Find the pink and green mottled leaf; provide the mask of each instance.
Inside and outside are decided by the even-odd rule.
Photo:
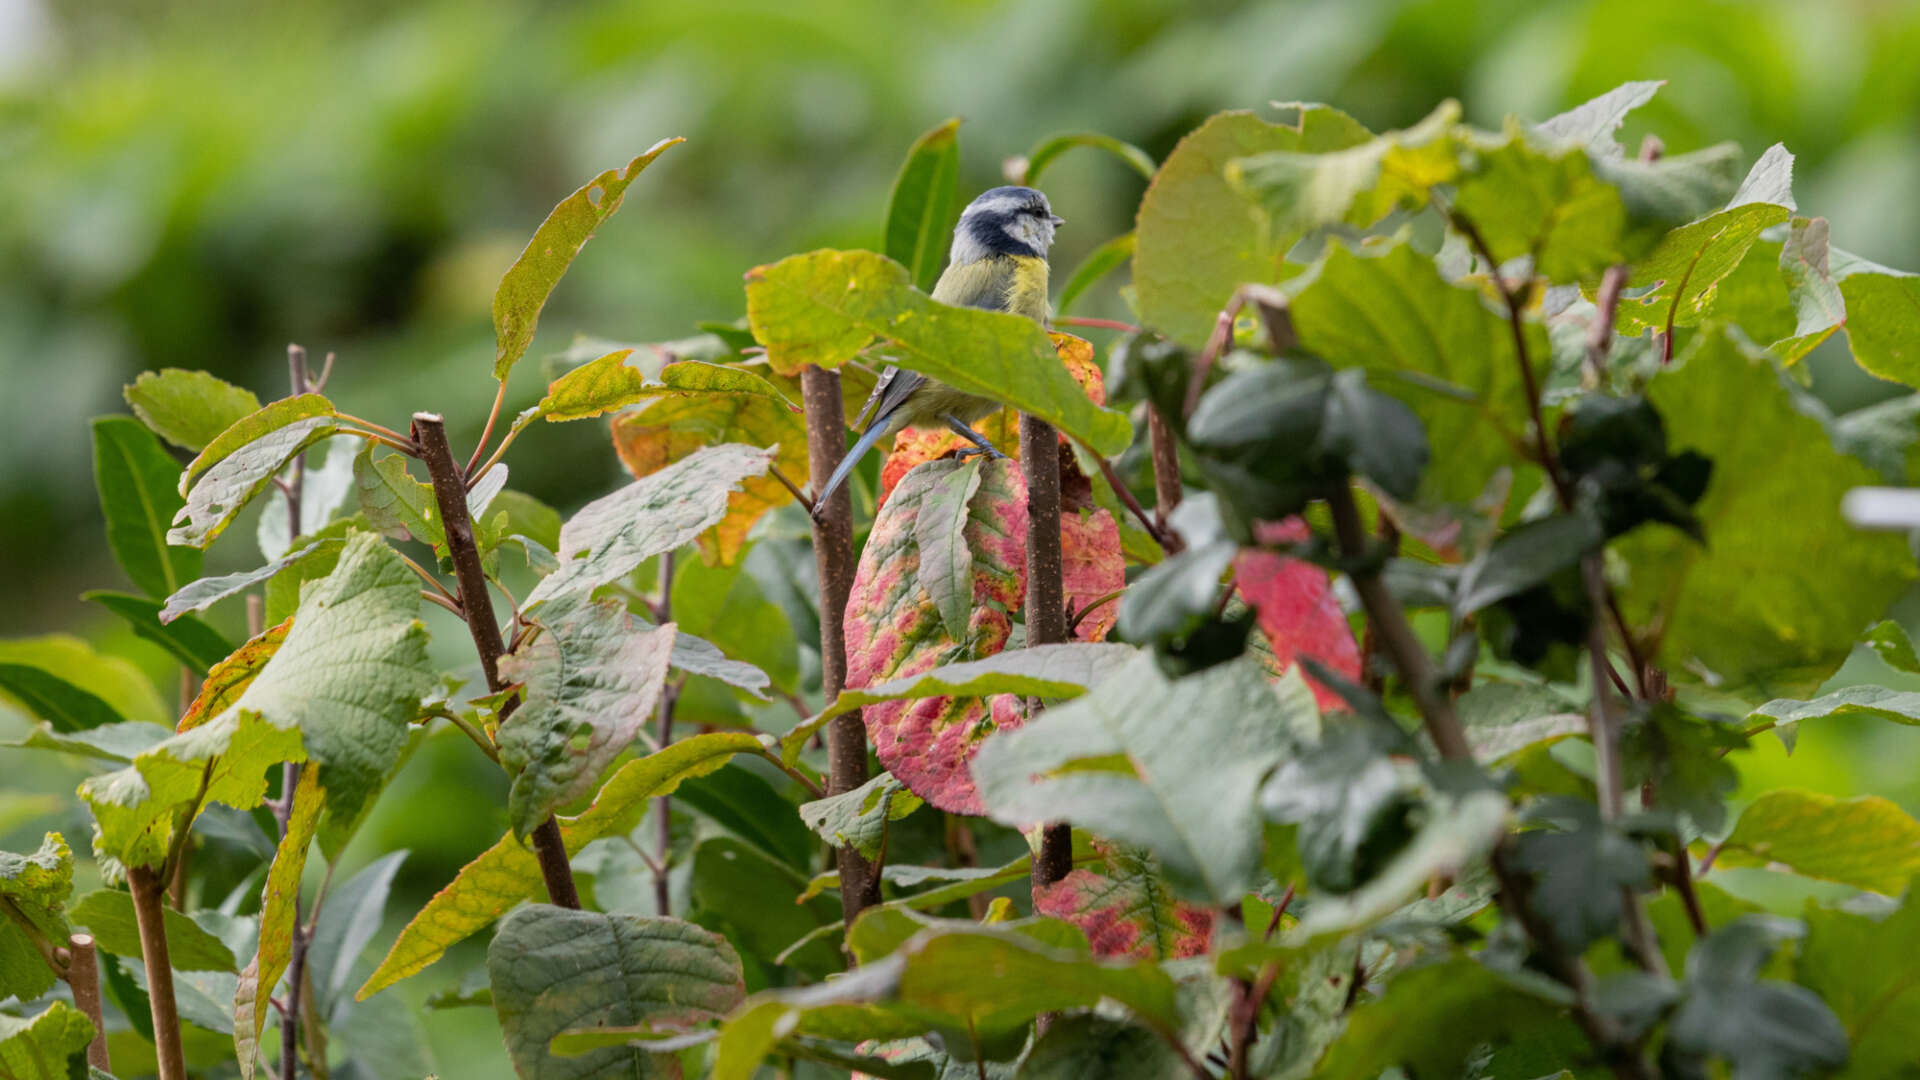
[[[1258,624],[1272,651],[1272,671],[1277,677],[1305,656],[1356,682],[1361,676],[1359,651],[1350,626],[1333,593],[1327,572],[1313,564],[1270,551],[1246,548],[1235,559],[1235,575],[1240,593],[1255,610]],[[1269,531],[1276,541],[1304,541],[1309,529],[1296,517]],[[1340,696],[1308,676],[1316,702],[1324,711],[1347,707]]]
[[[1061,880],[1035,889],[1035,912],[1062,919],[1085,931],[1095,956],[1102,958],[1158,961],[1202,955],[1211,947],[1214,923],[1212,909],[1176,900],[1151,856],[1114,845],[1095,844],[1103,860],[1097,865],[1075,869]]]

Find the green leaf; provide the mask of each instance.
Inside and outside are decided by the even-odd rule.
[[[407,467],[409,459],[399,453],[385,453],[376,460],[373,455],[376,446],[369,442],[354,461],[354,478],[361,512],[373,528],[394,539],[415,539],[442,552],[446,547],[445,535],[431,486],[414,478]]]
[[[494,378],[503,382],[532,342],[542,308],[573,260],[600,225],[618,209],[629,185],[665,150],[685,140],[677,137],[660,141],[622,168],[605,171],[560,202],[535,232],[520,256],[501,278],[492,303],[497,342]]]
[[[34,668],[62,682],[81,688],[105,703],[117,719],[171,726],[173,709],[163,702],[149,679],[139,668],[123,658],[98,653],[87,642],[68,634],[54,634],[33,638],[0,640],[0,664]]]
[[[683,546],[725,517],[730,492],[745,478],[765,473],[774,452],[735,443],[702,449],[580,509],[562,528],[558,554],[562,568],[544,578],[522,602],[523,612],[548,599],[576,589],[587,591],[622,577],[653,556]]]
[[[748,318],[775,371],[791,374],[808,364],[836,369],[875,341],[885,344],[889,359],[902,368],[923,373],[959,391],[989,398],[1048,422],[1104,454],[1118,453],[1130,442],[1130,425],[1122,414],[1096,405],[1063,365],[1045,331],[1031,320],[1009,313],[942,305],[914,289],[903,267],[873,252],[827,250],[798,255],[747,273]]]
[[[286,494],[277,488],[269,493],[258,520],[255,535],[264,558],[273,559],[283,556],[297,539],[318,534],[334,517],[355,489],[354,462],[361,447],[372,443],[351,435],[335,435],[326,441],[326,452],[322,465],[303,467],[300,507],[301,520],[297,532],[293,530]],[[497,474],[488,474],[489,482]]]
[[[387,853],[363,868],[344,884],[330,887],[309,947],[308,956],[314,987],[327,1007],[343,1001],[351,977],[364,948],[380,930],[393,879],[409,853],[404,849]]]
[[[634,352],[634,348],[625,348],[606,354],[570,371],[549,384],[548,393],[537,405],[541,417],[551,423],[590,418],[631,405],[642,398],[648,380],[647,373],[627,362]]]
[[[1541,816],[1559,818],[1554,827],[1526,831],[1511,839],[1513,867],[1531,876],[1533,883],[1526,901],[1552,930],[1556,947],[1576,952],[1618,930],[1623,919],[1622,889],[1645,889],[1652,877],[1645,851],[1615,824],[1600,821],[1593,807],[1579,800],[1561,799],[1535,811]]]
[[[188,451],[199,452],[235,423],[260,409],[259,401],[251,391],[228,383],[204,371],[168,368],[143,372],[122,390],[124,398],[143,424],[167,441]]]
[[[1493,763],[1534,745],[1588,732],[1587,717],[1571,710],[1570,703],[1546,687],[1483,682],[1456,699],[1455,706],[1477,760]]]
[[[915,539],[920,555],[917,580],[936,608],[950,635],[957,639],[965,636],[973,605],[972,557],[964,532],[969,522],[968,505],[980,484],[979,458],[930,462],[920,467],[932,476],[922,496],[915,524]]]
[[[1561,1002],[1543,996],[1545,980],[1526,980],[1494,971],[1469,958],[1458,956],[1395,974],[1381,997],[1353,1009],[1343,1034],[1335,1041],[1312,1075],[1325,1080],[1369,1080],[1391,1066],[1402,1065],[1411,1076],[1464,1076],[1467,1058],[1482,1045],[1498,1045],[1561,1025]]]
[[[788,691],[799,689],[799,643],[785,613],[765,596],[757,579],[740,566],[709,566],[699,560],[684,560],[676,564],[672,608],[673,620],[691,637],[683,649],[676,638],[675,665],[689,671],[706,666],[708,674],[734,684],[771,684]],[[701,645],[709,646],[713,653],[702,653]]]
[[[1280,279],[1280,261],[1298,237],[1271,235],[1250,204],[1228,184],[1224,172],[1229,161],[1268,151],[1321,153],[1362,144],[1372,137],[1359,123],[1340,111],[1321,105],[1292,105],[1292,123],[1270,124],[1247,112],[1220,112],[1181,139],[1162,164],[1142,199],[1137,218],[1133,278],[1141,321],[1192,349],[1201,347],[1236,290],[1244,283],[1273,283]]]
[[[316,540],[293,550],[257,569],[201,578],[186,585],[167,599],[158,616],[161,622],[168,623],[194,611],[203,611],[219,601],[241,593],[273,578],[286,568],[308,557],[325,551],[336,554],[345,542],[338,537]]]
[[[142,953],[131,893],[115,889],[100,889],[81,896],[74,904],[69,914],[71,921],[92,933],[99,948],[123,956],[138,956]],[[164,910],[164,924],[171,966],[176,970],[235,972],[239,966],[232,950],[224,943],[185,915],[169,907]]]
[[[1055,311],[1057,318],[1067,315],[1074,303],[1091,286],[1133,258],[1136,246],[1136,234],[1130,231],[1106,241],[1092,251],[1072,270],[1057,296]]]
[[[333,406],[323,395],[304,394],[275,401],[230,423],[186,466],[179,479],[177,490],[182,496],[208,470],[242,448],[272,433],[301,422],[336,415]]]
[[[1625,246],[1629,259],[1643,258],[1673,227],[1693,221],[1722,207],[1741,181],[1741,152],[1735,143],[1723,143],[1686,154],[1667,156],[1648,163],[1624,156],[1595,155],[1590,162],[1595,173],[1618,189],[1626,210],[1629,231]]]
[[[70,1080],[77,1075],[87,1075],[83,1053],[95,1034],[94,1026],[85,1014],[63,1001],[54,1001],[44,1010],[30,1019],[0,1013],[0,1074],[12,1080]]]
[[[355,995],[360,1001],[432,964],[452,945],[488,925],[517,904],[541,894],[543,880],[536,856],[509,833],[463,868],[452,883],[435,895],[403,930],[379,967]],[[570,856],[600,836],[630,832],[637,825],[650,798],[670,794],[685,779],[705,775],[722,767],[736,753],[762,751],[761,738],[748,732],[714,732],[682,739],[659,751],[621,766],[602,787],[591,806],[579,816],[560,820],[563,842]]]
[[[1764,229],[1787,221],[1792,213],[1790,187],[1792,156],[1776,145],[1757,162],[1724,210],[1670,231],[1647,255],[1635,261],[1626,286],[1632,299],[1622,299],[1616,313],[1616,332],[1635,337],[1648,328],[1670,334],[1674,327],[1698,325],[1717,300],[1716,286],[1737,268]]]
[[[1899,895],[1920,870],[1920,823],[1891,801],[1873,795],[1844,799],[1796,789],[1778,789],[1765,792],[1748,806],[1721,847],[1720,865],[1751,865],[1778,864],[1806,876],[1834,881],[1890,895]]]
[[[1311,888],[1333,893],[1348,893],[1369,880],[1413,837],[1413,816],[1419,806],[1410,777],[1403,775],[1367,730],[1356,725],[1329,727],[1319,744],[1281,762],[1261,790],[1262,810],[1271,821],[1297,825],[1299,854]]]
[[[1618,156],[1623,152],[1614,136],[1630,112],[1651,100],[1665,82],[1661,81],[1629,81],[1608,92],[1534,126],[1534,133],[1551,140],[1574,142],[1601,156]]]
[[[1434,186],[1453,182],[1460,170],[1460,104],[1449,99],[1419,123],[1403,131],[1389,132],[1352,146],[1320,152],[1277,150],[1229,161],[1225,169],[1226,181],[1263,211],[1275,236],[1296,237],[1322,226],[1344,223],[1365,229],[1396,209],[1417,209],[1425,205]]]
[[[1151,656],[1140,656],[1098,684],[1087,696],[1048,711],[1044,722],[989,738],[973,762],[973,774],[991,818],[1022,827],[1049,821],[1071,821],[1158,856],[1179,895],[1225,905],[1243,896],[1257,872],[1262,834],[1254,798],[1259,784],[1284,751],[1288,718],[1256,665],[1245,660],[1216,666],[1173,683],[1164,678]]]
[[[1882,616],[1892,596],[1914,576],[1913,560],[1901,536],[1848,529],[1839,519],[1839,504],[1847,489],[1877,482],[1873,470],[1836,450],[1823,423],[1764,354],[1752,355],[1722,333],[1704,334],[1682,363],[1662,371],[1651,383],[1647,395],[1663,416],[1686,419],[1668,430],[1674,448],[1709,455],[1714,465],[1708,489],[1695,508],[1709,542],[1705,548],[1674,529],[1639,529],[1612,545],[1630,568],[1620,601],[1632,625],[1664,625],[1658,658],[1667,670],[1703,672],[1733,690],[1755,685],[1766,696],[1802,696],[1837,670],[1863,629]]]
[[[207,670],[233,652],[233,646],[220,634],[201,620],[189,616],[163,621],[163,608],[161,602],[132,594],[100,590],[82,593],[81,599],[97,603],[125,620],[138,636],[158,644],[204,679]]]
[[[1768,727],[1779,728],[1806,720],[1820,719],[1857,713],[1912,726],[1920,726],[1920,692],[1898,691],[1876,686],[1854,686],[1807,701],[1775,698],[1748,714],[1748,722],[1765,721]]]
[[[936,282],[949,245],[956,212],[959,158],[956,135],[961,119],[950,119],[920,136],[912,146],[895,181],[889,201],[885,229],[884,254],[907,268],[911,280],[921,291],[930,292]]]
[[[887,823],[904,818],[925,804],[889,773],[883,772],[854,790],[802,804],[798,812],[805,825],[833,847],[852,845],[867,859],[876,860],[883,849]]]
[[[46,723],[39,724],[25,738],[0,744],[2,746],[53,750],[123,764],[130,763],[138,754],[175,733],[173,728],[162,725],[137,722],[120,722],[76,732],[57,733]]]
[[[141,753],[128,768],[84,781],[80,793],[92,804],[102,831],[102,850],[133,864],[152,865],[164,856],[176,827],[184,827],[210,801],[250,810],[265,794],[265,768],[278,762],[316,758],[335,813],[350,821],[397,761],[409,726],[433,682],[426,660],[426,632],[417,619],[418,584],[411,571],[379,537],[361,532],[351,537],[333,574],[306,589],[292,629],[257,677],[224,712]],[[183,806],[192,811],[181,821],[175,812]]]
[[[1100,683],[1138,655],[1138,650],[1126,645],[1078,642],[1043,645],[1003,652],[981,660],[951,664],[857,689],[845,690],[821,713],[804,721],[781,739],[781,755],[791,765],[813,733],[834,717],[883,701],[946,696],[975,697],[1003,694],[1059,699],[1075,696]]]
[[[1735,1077],[1780,1077],[1813,1074],[1835,1069],[1848,1062],[1847,1034],[1828,1005],[1805,987],[1757,977],[1784,937],[1793,934],[1777,920],[1749,916],[1723,928],[1696,944],[1688,955],[1683,1001],[1671,1019],[1668,1034],[1671,1045],[1690,1052],[1727,1059]]]
[[[819,849],[808,829],[794,812],[793,803],[756,771],[733,763],[706,776],[686,780],[676,789],[675,804],[691,808],[719,826],[791,866],[804,870],[812,867]]]
[[[240,975],[234,997],[234,1042],[243,1080],[251,1080],[256,1066],[259,1039],[268,1013],[268,1000],[291,962],[291,940],[299,915],[299,894],[302,875],[328,794],[313,768],[302,769],[299,783],[291,794],[286,827],[268,873],[262,900],[257,951]]]
[[[1796,361],[1822,342],[1847,321],[1847,307],[1842,290],[1830,273],[1829,225],[1826,219],[1794,217],[1779,257],[1779,271],[1787,286],[1795,323],[1791,337],[1776,342],[1769,348],[1789,364]]]
[[[1542,147],[1517,130],[1511,130],[1503,141],[1476,141],[1470,163],[1455,189],[1453,212],[1471,222],[1499,263],[1531,255],[1535,273],[1555,282],[1576,281],[1622,261],[1621,239],[1626,212],[1617,190],[1594,175],[1584,148]]]
[[[141,590],[159,599],[200,574],[201,556],[197,549],[169,545],[168,526],[184,504],[175,487],[182,469],[152,433],[129,417],[99,417],[92,421],[95,479],[107,529],[107,538],[116,560]]]
[[[52,946],[65,946],[70,930],[63,908],[72,891],[73,864],[70,850],[61,833],[46,832],[39,848],[31,854],[0,852],[0,994],[28,1002],[51,990],[58,978],[35,941]]]
[[[559,807],[586,794],[609,764],[634,741],[654,712],[664,686],[675,635],[673,626],[645,629],[616,601],[592,603],[579,593],[549,603],[542,613],[542,631],[500,660],[501,678],[525,685],[523,704],[501,725],[496,738],[503,762],[513,777],[508,809],[516,838],[523,840]]]
[[[1920,654],[1916,654],[1915,647],[1901,623],[1888,619],[1874,626],[1863,639],[1864,643],[1890,667],[1895,670],[1911,674],[1920,674]]]
[[[236,448],[198,476],[166,537],[168,543],[203,548],[211,544],[249,502],[265,490],[284,466],[309,447],[333,435],[340,427],[330,416],[322,415],[299,420],[271,431]]]
[[[1459,878],[1480,862],[1506,834],[1511,809],[1503,796],[1481,790],[1456,799],[1435,801],[1428,806],[1428,819],[1415,836],[1371,881],[1345,896],[1324,896],[1308,908],[1299,925],[1285,938],[1289,946],[1320,944],[1386,919],[1424,891],[1428,883],[1437,877]]]
[[[648,1024],[691,1026],[726,1015],[745,997],[740,960],[725,938],[678,919],[601,914],[535,903],[505,919],[489,947],[487,964],[495,1007],[516,1073],[531,1080],[579,1080],[620,1077],[676,1077],[681,1073],[675,1060],[624,1047],[599,1050],[576,1057],[558,1057],[549,1052],[549,1042],[570,1029]]]
[[[1806,913],[1807,934],[1797,953],[1797,979],[1828,1005],[1846,1032],[1851,1051],[1847,1067],[1840,1075],[1854,1080],[1897,1075],[1914,1060],[1911,1032],[1920,1029],[1920,980],[1915,980],[1910,959],[1920,948],[1920,894],[1910,888],[1902,905],[1884,918],[1810,905]]]
[[[1503,534],[1468,566],[1462,575],[1454,605],[1455,615],[1464,616],[1539,586],[1576,563],[1605,541],[1598,524],[1584,513],[1561,513],[1522,524]]]
[[[42,668],[25,664],[0,663],[0,689],[21,703],[31,715],[43,721],[58,733],[80,732],[121,722],[124,718],[102,699]]]
[[[1478,497],[1494,470],[1509,463],[1529,420],[1510,326],[1475,291],[1446,282],[1433,262],[1403,242],[1354,248],[1334,242],[1316,265],[1286,285],[1291,322],[1301,347],[1338,367],[1366,367],[1370,385],[1401,400],[1421,419],[1430,446],[1447,449],[1425,473],[1422,492],[1430,498],[1469,504]],[[1542,365],[1550,354],[1545,333],[1536,323],[1525,324],[1531,362]]]
[[[783,1036],[812,1035],[846,1041],[916,1036],[930,1029],[941,1031],[952,1051],[998,1043],[1019,1031],[1039,1013],[1091,1006],[1106,997],[1124,1006],[1144,1022],[1166,1033],[1177,1029],[1176,993],[1172,979],[1156,965],[1111,966],[1086,958],[1084,947],[1072,950],[1049,947],[1014,929],[969,926],[923,932],[888,956],[832,983],[793,991],[774,991],[757,995],[730,1016],[721,1034],[713,1074],[715,1080],[745,1080]]]
[[[1157,167],[1151,156],[1136,146],[1113,137],[1095,132],[1079,132],[1054,136],[1043,141],[1026,156],[1020,182],[1027,186],[1037,186],[1044,171],[1053,161],[1068,151],[1077,147],[1086,147],[1105,151],[1129,166],[1142,177],[1152,181]]]
[[[1871,374],[1912,386],[1920,384],[1920,330],[1916,329],[1915,315],[1920,309],[1920,277],[1888,273],[1857,273],[1841,278],[1838,287],[1844,299],[1848,339],[1856,362]]]

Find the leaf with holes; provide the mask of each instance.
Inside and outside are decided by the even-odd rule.
[[[488,949],[487,967],[495,1009],[517,1074],[547,1080],[584,1080],[603,1077],[669,1078],[681,1075],[677,1060],[624,1047],[597,1050],[577,1057],[556,1057],[548,1044],[568,1029],[646,1025],[688,1027],[725,1016],[745,997],[741,960],[724,937],[683,920],[577,911],[537,903],[506,918]]]
[[[525,612],[545,600],[575,590],[589,591],[627,574],[649,558],[686,544],[725,518],[733,491],[747,478],[763,474],[774,459],[771,450],[731,443],[700,449],[677,461],[585,506],[563,525],[558,552],[562,568],[544,578],[521,603]]]
[[[523,840],[558,807],[585,794],[615,757],[633,742],[653,713],[664,686],[675,637],[673,625],[645,629],[618,601],[592,603],[578,592],[549,603],[542,611],[542,631],[499,660],[501,679],[525,685],[523,704],[500,726],[496,739],[503,763],[514,777],[507,805],[515,836]]]
[[[165,539],[171,544],[205,548],[215,540],[242,509],[271,484],[278,473],[297,455],[338,431],[340,426],[328,415],[298,420],[238,447],[214,464],[195,480]]]
[[[662,140],[621,168],[606,170],[560,202],[536,230],[523,252],[502,278],[496,290],[492,307],[497,343],[493,374],[502,383],[532,342],[541,310],[575,257],[595,232],[620,206],[627,188],[661,153],[684,140],[676,137]]]

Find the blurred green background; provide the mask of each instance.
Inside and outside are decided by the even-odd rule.
[[[1060,131],[1100,130],[1162,155],[1207,113],[1299,98],[1333,102],[1377,130],[1409,123],[1452,95],[1480,125],[1551,114],[1632,78],[1669,83],[1622,135],[1628,146],[1653,131],[1675,152],[1730,138],[1752,155],[1778,140],[1795,152],[1801,211],[1830,217],[1836,244],[1892,266],[1920,266],[1920,5],[1892,0],[1719,3],[1668,0],[1264,3],[1116,0],[538,3],[136,3],[131,0],[0,0],[0,566],[7,568],[0,636],[73,631],[166,677],[170,664],[75,598],[84,588],[125,586],[106,551],[91,483],[86,417],[124,409],[119,388],[143,368],[202,367],[271,397],[284,392],[287,342],[341,357],[329,393],[346,410],[398,428],[419,407],[448,413],[459,445],[470,445],[492,395],[492,287],[551,205],[587,178],[671,134],[689,138],[648,172],[563,282],[530,355],[561,351],[575,333],[629,341],[680,338],[699,320],[738,317],[743,270],[816,245],[877,247],[889,186],[908,142],[949,115],[962,115],[963,193],[1000,182],[1001,161]],[[501,784],[463,744],[435,738],[406,770],[364,838],[370,850],[411,847],[398,907],[416,902],[500,831]],[[1837,723],[1806,733],[1791,760],[1771,745],[1746,759],[1747,776],[1840,792],[1881,791],[1920,811],[1910,732]],[[1129,224],[1144,181],[1107,157],[1072,154],[1049,172],[1046,187],[1065,218],[1054,265],[1063,269]],[[599,424],[531,431],[513,455],[514,485],[567,509],[612,487],[620,471]],[[495,1036],[470,1040],[471,1010],[431,1021],[444,1075],[487,1075],[505,1069]],[[69,794],[74,776],[9,754],[0,759],[8,787]],[[1831,363],[1816,367],[1818,390],[1840,409],[1875,399],[1872,381]],[[250,516],[209,557],[209,573],[256,564]],[[1079,313],[1124,316],[1119,277],[1104,284]],[[0,840],[11,846],[54,819],[23,820],[0,813]],[[539,396],[538,364],[521,365],[509,407]],[[1886,676],[1858,657],[1846,674]]]

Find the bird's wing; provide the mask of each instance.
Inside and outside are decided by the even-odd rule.
[[[913,392],[927,381],[924,375],[889,365],[885,368],[855,422],[854,427],[864,431],[884,425],[893,412],[901,406]],[[867,426],[861,427],[863,419]]]

